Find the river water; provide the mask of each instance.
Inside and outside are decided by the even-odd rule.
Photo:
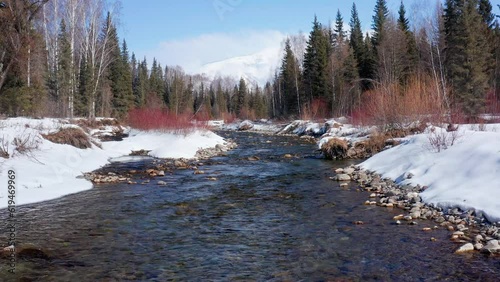
[[[147,185],[100,185],[91,190],[52,201],[22,207],[17,215],[19,223],[18,244],[34,246],[43,250],[43,255],[35,254],[18,258],[15,277],[7,273],[7,260],[1,259],[1,281],[371,281],[498,281],[500,274],[500,259],[486,257],[480,254],[457,255],[452,253],[458,246],[448,240],[450,234],[443,229],[423,233],[422,228],[435,226],[431,221],[420,221],[417,226],[394,225],[393,217],[403,211],[363,205],[368,193],[358,191],[353,183],[347,190],[329,179],[335,168],[346,166],[354,162],[333,162],[318,158],[314,144],[295,137],[271,136],[248,133],[222,133],[235,140],[240,146],[225,156],[210,159],[201,168],[206,174],[194,175],[192,170],[179,170],[170,175],[155,178]],[[105,169],[117,171],[149,168],[152,160],[142,160],[135,162],[113,164]],[[0,209],[0,219],[5,220],[7,212]],[[166,186],[156,185],[157,180],[168,182]],[[6,234],[2,232],[0,239],[6,242]],[[284,158],[284,154],[292,154],[294,158]],[[355,221],[364,221],[363,225],[355,225]],[[207,177],[215,177],[217,181],[209,181]]]

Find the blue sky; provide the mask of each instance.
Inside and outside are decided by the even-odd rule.
[[[149,63],[154,56],[164,65],[180,65],[190,72],[196,72],[200,65],[236,56],[246,55],[258,52],[266,48],[277,47],[287,34],[296,34],[301,30],[307,35],[311,28],[314,15],[324,24],[334,20],[338,8],[342,14],[346,25],[349,20],[353,1],[331,0],[142,0],[122,0],[122,8],[120,18],[120,37],[126,39],[130,50],[140,58],[147,57]],[[364,30],[370,30],[375,0],[355,0]],[[435,6],[436,0],[403,0],[410,20],[418,14],[425,13],[428,8]],[[399,7],[400,0],[387,0],[389,9],[395,13]],[[497,5],[500,0],[493,0],[494,12],[499,12]]]

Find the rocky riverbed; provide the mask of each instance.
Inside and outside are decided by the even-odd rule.
[[[368,205],[375,205],[389,209],[398,208],[405,212],[394,217],[394,224],[399,225],[405,224],[414,225],[418,225],[420,220],[431,220],[435,222],[434,229],[443,228],[447,229],[450,233],[450,239],[461,246],[457,248],[456,253],[460,253],[476,251],[489,255],[500,257],[500,231],[499,224],[490,222],[479,212],[472,210],[462,210],[458,208],[443,209],[434,205],[429,205],[423,202],[418,194],[428,188],[424,186],[400,185],[396,184],[393,180],[386,178],[382,178],[379,174],[361,169],[357,166],[352,166],[344,168],[340,168],[335,171],[336,175],[330,179],[340,182],[340,187],[348,187],[348,183],[352,181],[356,182],[360,188],[371,193],[368,200],[363,204]],[[422,228],[422,232],[432,232],[433,228]],[[405,177],[412,178],[411,173]],[[432,236],[430,240],[436,240]]]
[[[145,170],[130,170],[121,172],[109,171],[106,169],[101,169],[84,174],[83,177],[95,184],[126,183],[130,185],[139,184],[147,185],[153,183],[155,177],[162,177],[167,174],[171,174],[175,169],[188,170],[193,170],[193,174],[204,174],[204,171],[200,168],[204,166],[203,161],[213,157],[223,155],[230,150],[237,148],[237,144],[232,140],[227,140],[224,145],[219,145],[219,144],[212,148],[200,149],[196,154],[195,158],[191,159],[157,159],[153,160],[154,166]],[[144,150],[131,152],[130,156],[148,156],[148,151]],[[134,176],[139,176],[145,180],[139,183],[134,178]],[[168,184],[163,181],[156,181],[157,184],[164,186]],[[214,181],[213,177],[211,178],[207,178],[207,180]]]

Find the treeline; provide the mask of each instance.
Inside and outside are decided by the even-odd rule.
[[[269,90],[249,85],[243,79],[239,81],[229,77],[219,77],[212,80],[203,75],[188,75],[179,67],[163,67],[154,59],[149,66],[146,58],[139,60],[129,51],[125,40],[120,41],[117,34],[115,8],[110,2],[103,0],[7,0],[1,2],[0,17],[0,71],[0,112],[12,116],[22,115],[41,116],[73,117],[78,116],[92,118],[99,116],[125,117],[131,108],[144,107],[159,107],[167,109],[177,115],[186,114],[203,118],[228,118],[235,116],[254,118],[268,116]]]
[[[437,0],[434,15],[424,16],[410,26],[403,2],[396,16],[390,13],[384,0],[377,0],[372,21],[372,32],[363,34],[356,6],[352,5],[348,31],[344,30],[344,18],[338,11],[334,26],[325,26],[315,18],[308,38],[302,35],[290,36],[284,43],[282,63],[272,79],[262,87],[229,77],[208,78],[204,75],[186,73],[179,67],[162,66],[154,58],[150,65],[145,58],[139,59],[128,50],[126,41],[118,38],[116,26],[118,21],[113,4],[105,0],[5,0],[0,3],[0,112],[9,115],[53,116],[66,117],[82,116],[91,118],[101,116],[125,117],[131,108],[163,108],[176,115],[190,115],[196,118],[288,118],[292,117],[313,118],[344,115],[353,116],[370,115],[387,120],[403,112],[426,113],[421,108],[437,107],[448,112],[459,110],[472,118],[484,112],[498,111],[500,70],[500,27],[493,13],[489,0],[447,0],[443,5]]]
[[[297,40],[287,40],[282,64],[274,79],[273,116],[296,116],[317,117],[346,115],[355,116],[371,114],[373,119],[387,114],[390,108],[400,107],[400,114],[409,113],[407,107],[435,107],[437,103],[444,113],[461,112],[464,116],[473,117],[485,112],[499,111],[500,53],[500,28],[488,0],[446,0],[443,6],[437,1],[434,16],[422,16],[411,28],[403,1],[396,16],[390,13],[384,0],[377,0],[372,21],[372,33],[363,34],[356,7],[353,3],[349,22],[350,32],[345,32],[343,16],[338,11],[334,27],[323,26],[315,19],[303,54],[294,52],[294,44]],[[421,109],[423,115],[429,109]],[[421,7],[429,12],[430,7]]]

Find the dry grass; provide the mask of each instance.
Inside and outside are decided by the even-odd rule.
[[[18,153],[27,155],[38,149],[41,142],[40,138],[39,136],[34,134],[29,133],[27,134],[23,134],[14,138],[11,144],[15,146],[15,151],[19,152]]]
[[[89,138],[87,134],[82,130],[78,128],[62,128],[58,132],[45,135],[42,135],[44,138],[54,143],[63,144],[67,144],[73,146],[77,148],[84,149],[91,148],[92,146]]]
[[[95,120],[80,118],[76,118],[78,119],[74,119],[70,120],[70,123],[73,124],[77,125],[87,132],[90,132],[89,128],[90,129],[97,129],[106,126],[120,126],[120,122],[118,120],[109,118],[101,119],[93,119]]]
[[[332,138],[322,145],[321,150],[324,155],[326,159],[342,159],[346,158],[348,149],[349,149],[348,142],[345,140],[337,138]]]
[[[1,138],[0,139],[0,157],[7,159],[10,157],[9,150],[9,144],[8,140],[7,140],[3,137]]]

